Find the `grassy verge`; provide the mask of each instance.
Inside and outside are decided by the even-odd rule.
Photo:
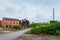
[[[38,26],[34,27],[29,31],[26,33],[35,34],[42,34],[55,35],[60,36],[60,23],[58,22],[56,22],[51,24],[45,25],[39,25],[41,26],[37,25]]]

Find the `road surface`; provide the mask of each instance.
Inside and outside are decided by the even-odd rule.
[[[25,29],[27,30],[23,30],[19,31],[6,34],[0,35],[0,40],[13,40],[18,37],[22,35],[29,30],[31,29]]]

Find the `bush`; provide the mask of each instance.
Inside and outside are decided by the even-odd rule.
[[[14,29],[22,29],[22,26],[19,26],[17,25],[12,28]]]
[[[30,24],[30,27],[35,27],[39,24],[36,23],[32,23],[34,24]]]
[[[31,26],[29,27],[34,27],[43,25],[47,25],[49,24],[41,23],[34,23],[29,25]]]
[[[48,27],[48,33],[46,34],[56,35],[56,32],[60,30],[60,23],[58,22],[57,22],[50,24]]]
[[[46,33],[44,34],[56,35],[60,35],[60,23],[58,22],[54,22],[56,23],[53,23],[49,25],[45,25],[33,27],[31,30],[31,33],[35,34]]]
[[[46,25],[42,25],[42,26],[33,27],[31,30],[31,33],[36,34],[37,34],[41,33],[46,32],[47,28],[47,26]]]
[[[52,21],[51,19],[50,23],[54,23],[59,21]]]

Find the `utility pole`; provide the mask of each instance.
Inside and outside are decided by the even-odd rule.
[[[55,9],[53,7],[53,21],[55,21]]]

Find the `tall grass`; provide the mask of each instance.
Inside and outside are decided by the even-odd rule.
[[[42,33],[52,35],[60,35],[60,23],[58,22],[54,22],[56,23],[52,23],[48,25],[39,25],[41,26],[37,25],[37,26],[32,28],[30,31],[32,34],[38,34]]]

